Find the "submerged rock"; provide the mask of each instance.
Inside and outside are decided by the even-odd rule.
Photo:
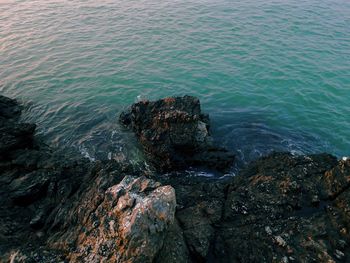
[[[161,172],[182,169],[191,166],[204,166],[220,170],[225,170],[231,166],[234,158],[233,154],[222,148],[213,145],[209,130],[209,116],[201,113],[200,103],[197,98],[189,96],[182,97],[171,97],[152,102],[153,101],[141,101],[132,105],[129,110],[120,114],[120,122],[134,131],[151,163]]]

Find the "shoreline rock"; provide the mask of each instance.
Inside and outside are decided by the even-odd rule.
[[[176,203],[175,190],[170,186],[161,186],[161,184],[145,177],[133,177],[126,175],[120,183],[107,189],[103,200],[92,215],[84,225],[84,232],[80,234],[77,243],[77,248],[68,257],[71,262],[101,262],[105,261],[114,262],[153,262],[154,258],[163,245],[165,236],[170,225],[174,224],[174,219]]]
[[[304,156],[294,156],[288,153],[273,153],[250,164],[235,177],[222,180],[187,176],[182,171],[175,171],[165,174],[150,174],[130,165],[113,161],[92,163],[80,157],[73,157],[42,144],[35,136],[35,125],[19,123],[20,107],[16,101],[0,96],[0,219],[0,262],[153,262],[157,263],[196,262],[350,262],[350,159],[338,160],[333,155],[319,154]],[[141,133],[148,127],[139,125]],[[190,127],[195,127],[195,121],[191,120]],[[190,106],[193,99],[186,98]],[[184,123],[181,118],[180,124],[181,130]],[[198,110],[198,102],[193,106]]]
[[[191,96],[185,96],[183,97],[172,97],[163,99],[156,101],[141,101],[132,105],[128,111],[120,113],[120,123],[132,129],[143,148],[147,158],[158,171],[163,172],[184,169],[190,166],[203,166],[222,171],[227,170],[232,164],[234,159],[234,155],[225,149],[214,145],[210,132],[209,115],[202,114],[199,100]]]

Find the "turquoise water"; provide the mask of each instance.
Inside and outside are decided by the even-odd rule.
[[[38,122],[38,131],[50,144],[72,147],[95,159],[122,158],[122,153],[135,154],[134,141],[117,123],[117,115],[140,95],[151,100],[166,96],[190,94],[200,97],[203,110],[211,115],[214,136],[219,143],[235,151],[241,164],[274,150],[287,150],[298,154],[316,152],[329,152],[339,157],[350,154],[350,2],[346,0],[309,0],[305,1],[285,0],[247,0],[243,1],[225,0],[184,0],[78,1],[22,1],[0,0],[0,93],[19,98],[26,104],[25,120]]]

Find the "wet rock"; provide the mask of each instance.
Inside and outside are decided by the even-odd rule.
[[[21,108],[16,100],[9,99],[0,95],[0,155],[0,160],[9,160],[12,152],[19,149],[25,149],[32,148],[34,143],[33,139],[36,126],[35,124],[22,123],[18,121],[18,116],[19,118],[21,112]]]
[[[168,98],[152,102],[150,101],[141,101],[132,105],[129,110],[120,114],[120,122],[128,127],[132,128],[144,149],[146,155],[152,164],[160,171],[167,171],[181,169],[191,166],[204,166],[221,170],[227,169],[232,163],[234,158],[233,154],[222,148],[214,146],[209,131],[209,120],[208,116],[201,113],[200,103],[197,98],[189,96]]]
[[[32,218],[30,222],[30,226],[34,229],[38,229],[42,228],[45,222],[45,218],[44,218],[46,213],[45,212],[47,211],[43,210],[39,210],[36,215]]]

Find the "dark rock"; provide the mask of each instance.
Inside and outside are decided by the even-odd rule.
[[[294,156],[288,153],[274,153],[249,164],[238,176],[219,180],[192,176],[184,171],[158,175],[127,164],[113,161],[92,163],[87,160],[46,146],[34,137],[34,128],[19,122],[18,107],[15,101],[0,98],[0,128],[4,136],[0,137],[0,144],[3,148],[0,163],[0,262],[168,262],[325,262],[350,262],[350,160],[337,161],[335,157],[325,154]],[[144,102],[133,105],[137,108],[123,116],[124,123],[134,128],[142,144],[154,154],[163,153],[167,161],[166,168],[192,164],[201,165],[209,159],[216,163],[226,159],[217,156],[221,151],[216,148],[212,157],[208,157],[212,146],[208,130],[208,118],[201,115],[198,101],[190,97],[152,102]],[[198,132],[198,128],[203,122],[206,128]],[[198,150],[203,148],[204,158]],[[163,149],[160,142],[167,143]],[[148,117],[143,119],[141,113]],[[146,174],[154,179],[146,178]]]
[[[335,158],[329,155],[293,156],[289,154],[277,153],[261,159],[251,165],[237,177],[229,189],[220,229],[217,233],[217,241],[215,245],[216,257],[224,259],[217,262],[279,262],[284,262],[285,258],[292,258],[299,262],[336,262],[335,252],[337,248],[335,240],[348,240],[349,235],[341,235],[344,220],[340,220],[341,213],[328,196],[329,191],[325,185],[335,185],[334,177],[341,178],[346,177],[347,169],[341,169]],[[315,207],[314,196],[321,197],[319,203]],[[344,187],[347,182],[341,181]],[[350,257],[347,253],[343,258]],[[325,179],[331,181],[326,184]],[[343,188],[337,186],[338,191]],[[330,174],[338,174],[330,177]]]
[[[323,180],[325,189],[327,194],[330,199],[334,199],[339,195],[350,187],[350,160],[345,160],[347,161],[340,161],[338,165],[324,174]]]
[[[0,95],[0,118],[2,118],[9,119],[19,117],[21,113],[21,107],[16,100],[11,99],[7,97],[3,96]]]
[[[21,124],[15,123],[10,123],[12,122],[1,125],[0,122],[0,134],[1,138],[0,145],[0,159],[7,159],[12,151],[20,149],[30,148],[33,147],[33,137],[35,130],[36,126],[32,124],[20,123]]]
[[[28,205],[45,196],[47,191],[48,186],[50,181],[49,174],[43,173],[34,172],[13,180],[9,186],[12,191],[10,194],[12,200],[15,205],[24,206]]]
[[[164,240],[163,245],[154,261],[156,263],[171,262],[184,263],[188,263],[192,262],[190,256],[185,239],[184,238],[183,231],[176,219],[173,224],[170,226],[166,236]]]
[[[182,235],[186,243],[188,252],[184,254],[189,253],[192,262],[215,262],[215,258],[209,259],[211,252],[213,243],[215,243],[217,227],[220,225],[225,199],[225,191],[228,186],[229,182],[221,180],[220,181],[188,176],[184,175],[180,176],[176,173],[165,176],[156,176],[164,184],[170,184],[175,188],[178,206],[176,214],[176,217],[182,229],[182,233],[177,233]],[[166,262],[178,262],[172,259],[168,257]],[[176,238],[169,231],[169,238]],[[186,255],[183,259],[184,261],[187,257]]]
[[[43,227],[45,222],[45,216],[47,212],[45,210],[41,209],[40,209],[35,216],[31,219],[30,224],[30,226],[34,229],[39,229]]]
[[[0,96],[0,138],[1,136],[0,145],[0,160],[7,159],[13,150],[29,148],[33,147],[33,138],[36,126],[35,124],[21,123],[18,122],[18,117],[20,116],[21,108],[16,101],[2,96]]]
[[[231,166],[235,155],[222,148],[214,146],[209,131],[209,120],[208,116],[201,113],[200,103],[197,98],[189,96],[183,97],[167,98],[153,102],[149,101],[143,101],[133,104],[129,111],[121,113],[120,118],[121,123],[132,128],[144,149],[146,155],[152,164],[160,171],[167,171],[181,169],[191,166],[204,166],[220,170],[224,170]]]
[[[176,217],[180,224],[185,242],[192,262],[336,262],[340,260],[345,263],[349,258],[349,222],[350,217],[348,177],[350,164],[343,161],[339,162],[333,156],[324,154],[305,156],[296,156],[286,153],[274,153],[251,164],[239,175],[228,181],[220,181],[182,176],[170,175],[158,177],[161,182],[172,185],[176,190],[178,206]],[[177,262],[169,257],[166,262]],[[329,195],[334,191],[337,195]]]

